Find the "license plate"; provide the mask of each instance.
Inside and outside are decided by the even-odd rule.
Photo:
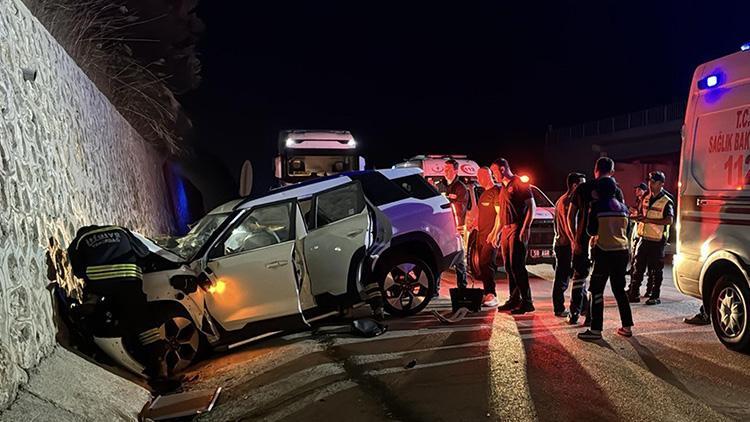
[[[533,258],[547,258],[552,256],[552,251],[547,249],[542,250],[536,249],[531,249],[530,252],[530,256]]]

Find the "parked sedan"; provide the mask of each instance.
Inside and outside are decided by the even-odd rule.
[[[203,346],[225,350],[283,331],[307,329],[314,320],[337,314],[342,309],[363,301],[364,286],[373,281],[379,282],[384,296],[386,312],[396,315],[412,315],[427,306],[436,286],[437,277],[455,261],[462,251],[448,202],[423,180],[417,168],[359,172],[319,179],[277,190],[259,199],[232,201],[212,211],[197,223],[185,237],[155,241],[139,236],[152,253],[144,267],[143,285],[154,327],[148,335],[157,336],[162,343],[163,375],[180,372],[194,360]],[[94,342],[117,362],[137,373],[143,373],[144,352],[132,337],[111,329],[102,329],[94,333]]]

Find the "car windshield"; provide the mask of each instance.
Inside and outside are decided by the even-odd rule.
[[[194,257],[203,246],[212,234],[213,234],[231,213],[219,213],[217,214],[210,214],[205,216],[197,222],[185,236],[159,239],[153,239],[160,246],[176,254],[182,258],[188,260]]]

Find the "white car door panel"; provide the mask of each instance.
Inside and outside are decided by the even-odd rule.
[[[315,195],[313,208],[314,218],[312,222],[315,228],[310,231],[304,241],[306,263],[310,277],[312,295],[327,293],[339,295],[347,293],[347,284],[352,264],[359,266],[359,262],[352,262],[354,255],[359,249],[368,247],[370,243],[370,217],[360,185],[356,181]]]
[[[292,218],[297,206],[292,202],[278,203],[251,210],[238,220],[238,224],[229,230],[228,234],[211,249],[216,251],[208,263],[214,283],[206,296],[206,303],[209,313],[228,331],[239,330],[250,324],[283,317],[300,316],[289,320],[295,321],[294,327],[278,327],[279,329],[296,328],[301,317],[297,266],[294,261],[296,239]]]

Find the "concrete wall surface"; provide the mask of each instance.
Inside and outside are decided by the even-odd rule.
[[[79,226],[90,224],[120,224],[147,234],[168,232],[172,225],[161,167],[163,159],[147,145],[19,0],[0,0],[0,412],[12,403],[21,385],[29,381],[29,371],[55,350],[55,330],[50,294],[47,290],[45,254],[49,237],[54,236],[65,248]],[[64,374],[71,381],[77,380],[78,374]]]

